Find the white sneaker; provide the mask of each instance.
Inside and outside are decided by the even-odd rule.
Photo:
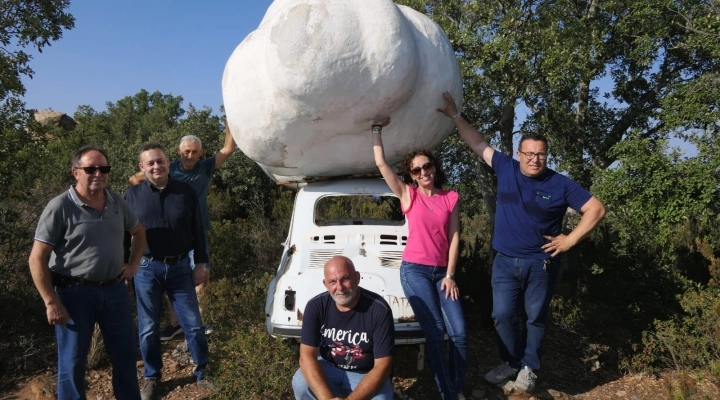
[[[520,371],[515,382],[515,388],[528,393],[533,391],[535,387],[537,378],[532,369],[526,366],[520,370]]]
[[[496,367],[485,375],[485,380],[491,383],[496,385],[501,383],[512,378],[518,373],[518,369],[512,368],[507,362],[503,362]]]

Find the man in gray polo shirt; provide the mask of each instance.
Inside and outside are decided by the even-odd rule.
[[[39,218],[29,262],[34,283],[45,303],[48,322],[54,326],[58,345],[58,377],[57,384],[58,400],[85,398],[85,370],[88,352],[95,323],[100,326],[106,350],[112,362],[112,380],[115,397],[120,400],[141,400],[136,373],[136,343],[128,291],[123,281],[132,278],[138,270],[145,243],[145,230],[129,206],[120,195],[106,189],[110,167],[106,152],[100,148],[88,146],[80,149],[73,155],[71,172],[77,183],[67,191],[51,200]],[[128,263],[124,262],[123,238],[126,231],[131,235],[131,251]]]

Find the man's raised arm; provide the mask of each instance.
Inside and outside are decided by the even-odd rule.
[[[128,179],[129,183],[134,186],[143,182],[147,179],[146,178],[143,172],[139,171]]]
[[[225,139],[223,147],[215,154],[215,168],[220,168],[231,155],[235,152],[236,148],[236,144],[232,135],[230,131],[229,126],[227,119],[225,119]]]
[[[482,134],[481,134],[467,121],[461,116],[457,108],[455,101],[452,97],[449,92],[443,92],[442,96],[444,101],[445,107],[436,109],[452,119],[462,138],[471,149],[480,157],[484,160],[487,165],[491,166],[492,157],[495,150],[491,147]]]

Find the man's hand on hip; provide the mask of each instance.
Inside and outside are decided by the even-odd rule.
[[[138,264],[134,266],[130,264],[124,264],[121,273],[120,278],[124,280],[128,280],[134,277],[137,272],[139,269],[139,264]]]
[[[551,253],[552,251],[551,257],[554,257],[563,252],[565,252],[572,248],[576,243],[570,238],[567,235],[561,234],[555,237],[545,235],[544,238],[550,241],[550,242],[542,246],[545,253]]]

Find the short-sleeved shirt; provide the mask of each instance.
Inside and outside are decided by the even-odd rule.
[[[448,265],[449,249],[449,239],[448,235],[452,212],[459,198],[458,193],[452,190],[438,190],[435,196],[426,196],[419,192],[417,188],[409,185],[410,203],[407,209],[403,209],[408,221],[408,240],[402,256],[403,260],[413,263],[431,266],[440,266],[444,267]]]
[[[493,248],[506,255],[520,258],[543,259],[550,258],[550,254],[543,251],[542,246],[548,242],[542,235],[556,236],[561,233],[562,221],[568,207],[579,211],[593,195],[569,178],[550,169],[546,170],[540,177],[527,177],[521,173],[519,162],[499,151],[495,151],[492,158],[492,167],[498,178],[496,215]]]
[[[123,238],[125,232],[133,230],[138,225],[138,219],[127,203],[116,193],[105,190],[105,207],[100,211],[88,205],[81,200],[73,186],[68,191],[52,199],[45,208],[39,219],[34,238],[38,241],[53,246],[49,262],[50,269],[58,274],[96,281],[113,279],[121,273],[124,262]]]
[[[171,178],[189,184],[195,191],[199,201],[203,225],[207,231],[210,229],[210,223],[207,202],[209,187],[215,170],[216,162],[215,156],[198,161],[192,170],[186,171],[179,160],[172,161],[170,164],[170,174]]]
[[[332,365],[342,369],[360,373],[367,373],[373,368],[375,359],[392,356],[394,351],[394,325],[391,310],[385,299],[373,292],[360,288],[358,303],[351,311],[341,312],[328,291],[316,296],[308,301],[303,318],[301,343],[313,347],[317,347],[322,358]]]
[[[126,200],[146,229],[147,245],[143,255],[157,257],[167,257],[185,254],[194,249],[194,263],[207,263],[208,259],[206,247],[206,231],[202,225],[197,197],[194,191],[188,184],[171,179],[163,190],[158,189],[147,180],[140,184],[130,187],[125,193]]]

